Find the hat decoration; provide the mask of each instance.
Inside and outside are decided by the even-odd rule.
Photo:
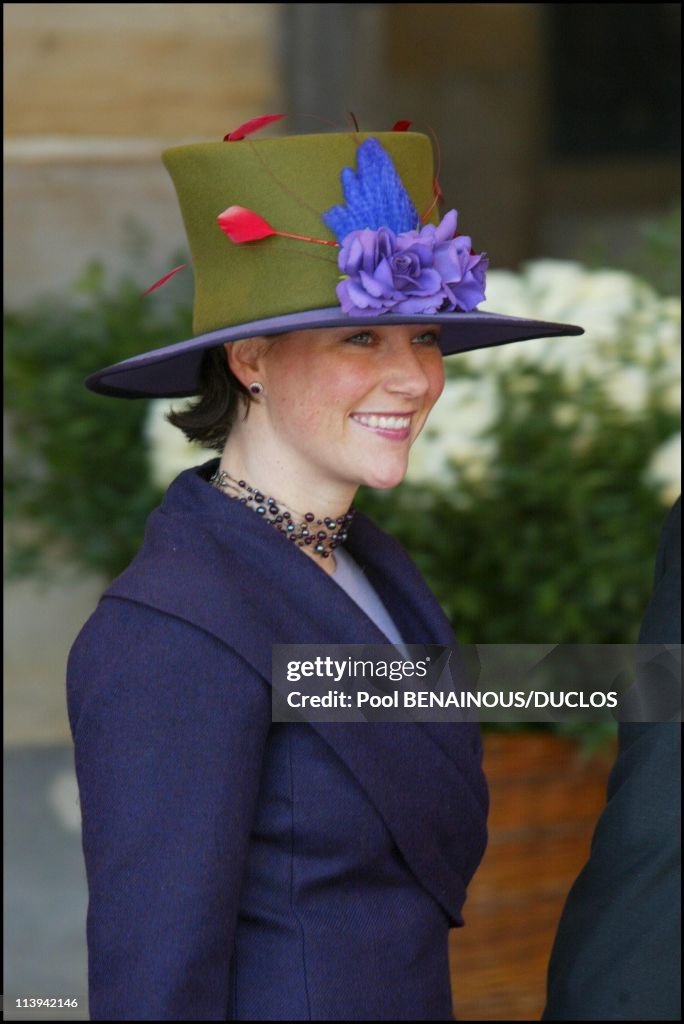
[[[428,314],[458,310],[469,311],[485,298],[485,274],[488,263],[487,256],[472,254],[470,237],[456,235],[457,210],[450,210],[437,226],[430,224],[419,227],[419,217],[389,155],[375,138],[370,138],[360,145],[357,154],[357,174],[345,167],[341,175],[346,204],[334,207],[323,214],[323,221],[333,230],[341,245],[338,264],[346,278],[336,288],[343,311],[349,315],[376,315],[389,312],[403,314]]]
[[[343,169],[340,176],[345,202],[322,213],[322,220],[335,234],[337,242],[276,230],[256,212],[232,205],[217,217],[219,226],[235,244],[258,241],[274,235],[321,244],[339,246],[338,266],[343,275],[336,292],[344,314],[356,316],[376,316],[388,313],[413,315],[455,311],[470,311],[485,299],[485,278],[488,261],[486,254],[474,254],[470,237],[456,234],[457,210],[450,210],[438,225],[428,224],[420,227],[421,219],[389,155],[378,140],[370,137],[357,148],[356,173],[349,167]],[[394,130],[405,130],[409,122],[399,122]]]
[[[285,114],[279,114],[275,115],[264,115],[250,120],[228,133],[223,138],[223,142],[231,142],[240,141],[250,134],[268,125],[284,118]]]

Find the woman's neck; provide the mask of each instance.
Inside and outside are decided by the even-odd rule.
[[[348,514],[356,489],[325,486],[327,482],[316,480],[314,474],[297,474],[296,467],[288,467],[287,474],[276,460],[246,452],[240,444],[231,439],[224,449],[214,483],[229,496],[243,501],[284,533],[289,529],[295,533],[297,546],[327,574],[332,575],[336,568],[334,548],[344,542],[349,521],[345,518]],[[275,523],[276,516],[286,516],[284,521]]]
[[[231,435],[221,457],[218,471],[224,471],[237,480],[244,480],[251,488],[257,488],[266,495],[274,498],[303,517],[310,512],[318,519],[336,519],[348,513],[358,487],[344,482],[323,479],[308,465],[296,465],[291,462],[279,459],[278,454],[267,449],[241,443],[239,438]]]

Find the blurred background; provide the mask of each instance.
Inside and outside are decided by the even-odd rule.
[[[5,691],[6,923],[5,1010],[6,1019],[41,1019],[41,1011],[16,1009],[16,999],[47,996],[77,999],[78,1006],[44,1013],[45,1019],[86,1019],[85,882],[64,686],[67,651],[108,581],[124,567],[140,542],[145,519],[176,472],[211,455],[190,449],[165,421],[162,402],[112,402],[85,392],[81,382],[90,371],[140,351],[190,336],[192,275],[188,269],[146,299],[143,290],[187,257],[181,217],[159,153],[170,144],[214,140],[263,113],[284,113],[283,132],[351,129],[386,130],[403,119],[434,137],[444,198],[459,210],[459,229],[491,258],[486,309],[582,324],[584,337],[525,343],[450,360],[448,387],[414,452],[407,482],[391,494],[364,494],[361,503],[404,542],[437,593],[462,641],[634,643],[650,590],[659,530],[679,488],[680,4],[55,4],[5,3],[5,482],[6,488]],[[536,1019],[543,1008],[545,967],[562,902],[587,853],[613,754],[611,730],[491,732],[485,739],[492,800],[491,844],[466,904],[466,928],[452,935],[453,1002],[459,1019]]]

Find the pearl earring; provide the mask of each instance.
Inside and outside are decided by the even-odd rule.
[[[264,390],[263,385],[259,382],[254,382],[249,385],[249,392],[254,396],[258,396],[262,394]]]

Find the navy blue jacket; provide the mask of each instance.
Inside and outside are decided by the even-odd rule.
[[[487,800],[478,727],[470,724],[368,723],[272,724],[270,693],[272,643],[387,643],[387,638],[329,576],[255,514],[207,484],[216,462],[181,474],[149,521],[144,544],[131,565],[109,588],[72,648],[68,670],[68,708],[74,741],[89,895],[87,922],[91,1019],[154,1020],[411,1020],[452,1019],[447,943],[449,927],[460,926],[466,887],[485,849]],[[368,519],[358,513],[346,545],[380,595],[406,643],[454,643],[448,622],[407,554]]]

